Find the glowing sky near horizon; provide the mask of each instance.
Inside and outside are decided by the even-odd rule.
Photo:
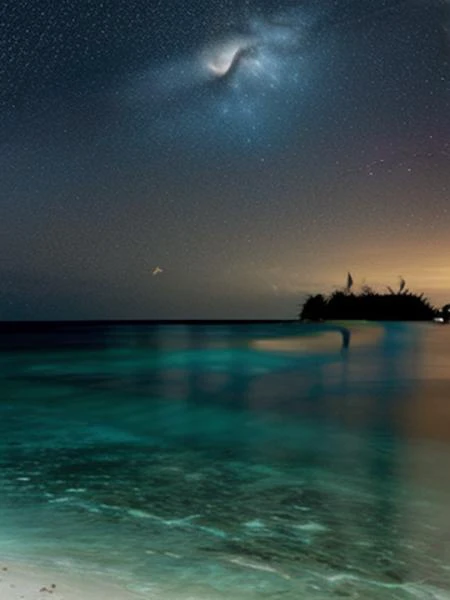
[[[442,0],[327,0],[323,2],[213,1],[143,3],[137,0],[102,3],[5,0],[0,8],[0,200],[0,318],[293,318],[305,294],[343,286],[349,269],[357,285],[367,283],[381,290],[404,277],[409,288],[426,293],[437,305],[450,301],[450,4]]]

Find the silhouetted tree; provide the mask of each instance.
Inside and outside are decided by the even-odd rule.
[[[326,300],[322,294],[315,295],[310,295],[303,304],[302,309],[299,315],[301,320],[308,320],[317,321],[323,319],[326,312]]]
[[[347,275],[347,279],[346,290],[347,294],[350,293],[352,287],[354,282],[350,272],[349,271]]]
[[[362,294],[367,295],[369,295],[374,294],[374,290],[369,285],[365,284],[364,284],[361,286]]]
[[[382,294],[375,292],[367,285],[363,286],[361,294],[357,295],[350,292],[353,282],[349,272],[346,291],[335,291],[326,298],[321,294],[307,297],[299,316],[303,320],[335,320],[339,319],[350,320],[401,320],[420,321],[432,319],[439,313],[422,294],[415,294],[406,289],[406,281],[401,276],[398,293],[388,286],[389,294]],[[448,305],[448,317],[450,321],[450,305]]]
[[[450,321],[450,304],[447,304],[443,306],[441,310],[441,318],[442,318],[444,323],[449,323]]]

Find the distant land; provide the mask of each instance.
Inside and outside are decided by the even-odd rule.
[[[405,279],[401,278],[397,292],[387,285],[387,292],[383,293],[376,292],[368,285],[363,286],[360,292],[356,294],[352,291],[353,285],[353,278],[348,272],[346,285],[342,290],[337,290],[328,295],[318,294],[308,296],[302,306],[299,316],[301,321],[354,320],[383,321],[430,321],[440,317],[443,321],[448,322],[448,309],[447,305],[440,311],[430,303],[423,293],[418,294],[407,290]]]

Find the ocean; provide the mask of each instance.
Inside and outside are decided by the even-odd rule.
[[[343,597],[368,600],[450,599],[450,326],[434,324],[348,323],[338,327],[292,323],[104,323],[5,327],[0,336],[0,557],[60,570],[107,577],[144,598],[183,600],[323,599]],[[348,348],[343,345],[345,331],[350,333]]]

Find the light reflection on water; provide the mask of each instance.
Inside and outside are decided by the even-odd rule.
[[[0,357],[0,443],[1,453],[0,546],[5,553],[89,568],[114,572],[124,583],[159,598],[322,598],[340,596],[356,598],[450,598],[450,469],[450,327],[425,324],[352,324],[350,348],[342,351],[341,334],[328,328],[285,325],[109,327],[27,336],[3,336]]]

